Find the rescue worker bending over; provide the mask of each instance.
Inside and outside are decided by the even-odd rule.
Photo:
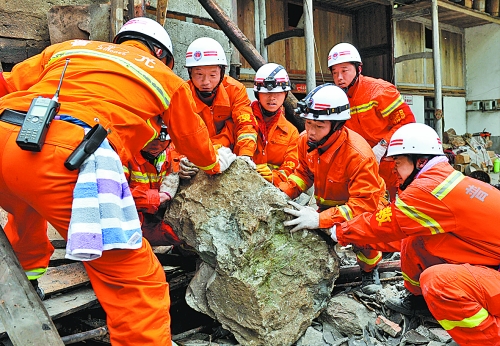
[[[163,218],[167,203],[175,197],[179,183],[179,177],[177,173],[170,172],[171,164],[171,156],[170,137],[164,124],[160,116],[156,116],[148,121],[158,134],[156,138],[143,148],[138,156],[128,162],[124,167],[124,172],[128,182],[138,213],[143,233],[143,237],[147,239],[152,246],[169,245],[180,245],[183,243],[178,237],[170,225],[165,222]]]
[[[107,138],[100,149],[109,142],[116,153],[109,149],[111,165],[106,168],[118,170],[117,181],[126,180],[121,166],[116,166],[115,162],[129,162],[154,136],[154,130],[147,124],[147,120],[157,115],[161,116],[178,151],[208,174],[216,174],[228,168],[236,155],[221,149],[215,152],[205,124],[195,112],[195,105],[188,85],[167,66],[172,60],[167,47],[168,35],[160,24],[147,18],[134,18],[124,25],[112,43],[76,39],[50,46],[41,53],[14,66],[13,71],[0,74],[0,142],[0,206],[15,218],[19,242],[11,244],[24,270],[47,268],[53,249],[44,227],[30,227],[46,220],[67,240],[72,215],[73,193],[79,177],[79,170],[68,170],[64,163],[84,138],[85,130],[99,124],[107,131]],[[107,324],[112,345],[171,345],[168,284],[163,269],[147,241],[142,241],[135,239],[136,248],[104,250],[99,258],[83,262],[96,295],[107,316]],[[23,150],[16,142],[20,127],[33,99],[39,97],[52,98],[68,59],[69,60],[59,97],[60,108],[57,116],[50,124],[43,146],[39,152]],[[128,185],[121,185],[123,189],[122,197],[130,196]],[[180,110],[184,113],[182,118],[174,114]],[[130,216],[137,220],[137,214],[130,212]]]
[[[245,86],[240,82],[225,74],[225,70],[228,65],[225,53],[220,43],[210,37],[201,37],[192,42],[187,49],[185,66],[189,74],[189,86],[196,103],[196,111],[206,124],[213,143],[218,147],[222,146],[231,148],[234,153],[246,161],[251,167],[256,168],[252,158],[256,152],[257,133],[255,117],[253,116]],[[189,179],[197,173],[188,160],[181,157],[179,174],[182,179]]]
[[[286,181],[288,176],[293,172],[298,163],[298,159],[297,144],[299,135],[296,127],[286,120],[284,113],[283,104],[288,92],[292,89],[289,77],[283,66],[273,63],[268,63],[259,68],[254,79],[254,92],[257,100],[251,103],[253,113],[257,120],[259,130],[259,134],[257,144],[257,151],[254,157],[254,161],[257,165],[257,172],[268,181],[278,186],[280,182]]]
[[[393,162],[384,160],[384,156],[386,152],[388,143],[393,133],[404,124],[415,122],[414,115],[394,85],[381,79],[376,79],[362,75],[362,61],[359,53],[355,47],[348,43],[339,43],[332,48],[328,56],[328,66],[331,72],[335,84],[344,90],[348,97],[351,108],[351,119],[346,121],[346,127],[360,134],[372,148],[379,164],[379,174],[385,181],[391,200],[395,198],[398,188],[398,180],[393,171]]]
[[[300,135],[298,146],[299,158],[299,165],[286,181],[278,185],[292,200],[313,186],[318,210],[308,207],[303,207],[296,203],[288,202],[300,210],[284,209],[288,213],[297,218],[285,222],[285,226],[293,226],[292,232],[304,229],[331,228],[334,223],[349,220],[362,213],[375,211],[380,203],[385,204],[385,183],[378,173],[377,161],[370,147],[362,137],[344,126],[345,122],[350,118],[349,102],[345,93],[338,87],[331,84],[324,84],[313,89],[299,104],[301,115],[305,120],[305,132]],[[355,254],[363,273],[363,282],[365,286],[379,284],[378,273],[375,268],[382,258],[380,250],[362,249]],[[399,251],[399,243],[395,248],[382,249],[389,251]]]
[[[493,226],[500,213],[500,191],[487,183],[468,177],[453,169],[443,151],[440,138],[432,128],[423,124],[415,123],[405,125],[396,131],[390,140],[387,156],[394,159],[401,190],[395,202],[388,206],[375,212],[367,212],[347,222],[335,224],[333,228],[325,231],[342,245],[351,244],[362,246],[371,242],[390,242],[402,239],[401,250],[401,265],[405,286],[411,294],[402,300],[390,299],[385,304],[392,309],[407,315],[423,314],[428,308],[434,317],[459,345],[498,345],[500,333],[500,305],[498,299],[500,295],[500,233]]]

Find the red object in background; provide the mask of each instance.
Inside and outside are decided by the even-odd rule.
[[[295,84],[295,91],[301,93],[307,93],[307,88],[305,83],[297,83],[299,84]]]

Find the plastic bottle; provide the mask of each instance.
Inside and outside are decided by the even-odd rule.
[[[498,158],[496,158],[493,164],[493,169],[494,173],[499,173],[500,171],[500,159]]]

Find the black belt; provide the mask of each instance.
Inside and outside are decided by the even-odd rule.
[[[19,112],[8,109],[6,109],[1,113],[0,117],[0,121],[3,121],[12,124],[20,126],[22,125],[26,116],[26,113]]]

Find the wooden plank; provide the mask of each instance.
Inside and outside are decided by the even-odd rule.
[[[48,296],[49,295],[53,294],[87,284],[90,282],[82,262],[75,262],[73,263],[56,267],[48,268],[47,272],[38,280],[40,285]]]
[[[166,19],[167,10],[168,6],[168,0],[158,0],[157,2],[156,15],[156,19],[163,27]]]
[[[92,288],[88,287],[84,288],[81,288],[63,295],[57,295],[44,301],[43,304],[49,316],[54,320],[88,308],[97,305],[98,301]],[[7,331],[4,325],[0,321],[0,337]],[[42,340],[38,340],[31,344],[36,345],[44,344]],[[45,344],[49,345],[53,344]]]
[[[49,315],[34,289],[28,280],[18,261],[16,256],[2,228],[0,227],[0,297],[0,320],[14,345],[64,345],[60,338],[57,330]]]

